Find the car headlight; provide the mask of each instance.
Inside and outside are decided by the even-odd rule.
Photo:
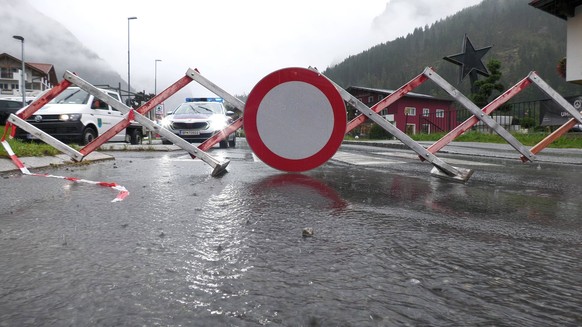
[[[169,129],[171,126],[172,122],[167,118],[163,118],[161,121],[161,126],[164,128]]]
[[[225,118],[221,116],[215,116],[210,119],[209,124],[210,129],[216,131],[224,129],[228,124]]]
[[[81,116],[81,114],[62,114],[59,116],[59,120],[62,121],[76,121],[80,120]]]

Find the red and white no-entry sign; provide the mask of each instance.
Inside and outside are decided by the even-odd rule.
[[[244,117],[244,128],[247,141],[252,150],[263,162],[276,169],[291,172],[305,171],[318,167],[333,156],[343,141],[347,122],[345,104],[338,91],[330,81],[316,72],[303,68],[286,68],[274,72],[263,78],[251,91],[245,104]]]

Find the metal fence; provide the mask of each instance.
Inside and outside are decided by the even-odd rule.
[[[507,130],[511,132],[515,131],[530,132],[542,128],[541,123],[542,119],[540,103],[545,100],[536,100],[525,102],[507,104],[490,114],[490,117]],[[421,126],[418,132],[426,134],[437,133],[445,133],[451,130],[467,119],[472,116],[471,112],[459,104],[455,102],[453,110],[437,113],[433,113],[422,115],[420,122]],[[480,121],[476,125],[472,127],[472,131],[487,133],[493,132],[489,128]]]

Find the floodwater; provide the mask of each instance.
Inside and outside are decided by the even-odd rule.
[[[525,168],[502,165],[480,167],[468,184],[453,183],[427,176],[428,166],[415,163],[369,168],[332,162],[305,174],[282,174],[254,160],[247,147],[216,152],[231,158],[229,173],[219,178],[210,177],[208,166],[179,153],[115,153],[117,160],[76,167],[47,169],[52,174],[115,182],[124,186],[132,193],[123,202],[111,203],[116,192],[107,188],[53,179],[12,174],[0,179],[0,326],[426,326],[582,326],[582,184],[574,166],[535,166]],[[314,228],[313,237],[302,237],[303,228]]]

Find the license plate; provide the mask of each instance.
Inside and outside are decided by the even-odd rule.
[[[180,135],[200,135],[200,131],[192,130],[182,130],[181,132],[180,130]]]

